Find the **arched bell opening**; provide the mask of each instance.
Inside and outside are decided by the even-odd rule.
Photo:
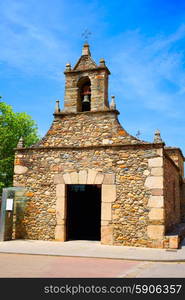
[[[90,111],[91,109],[91,82],[89,78],[90,77],[84,77],[79,80],[78,85],[79,90],[78,93],[78,100],[77,111],[79,112]]]

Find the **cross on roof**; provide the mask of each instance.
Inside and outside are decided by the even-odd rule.
[[[89,37],[92,33],[87,29],[85,29],[81,36],[82,36],[83,39],[84,37],[84,42],[87,43],[88,43],[88,39]]]
[[[141,134],[142,133],[138,130],[136,134],[136,136],[139,140],[139,138]]]

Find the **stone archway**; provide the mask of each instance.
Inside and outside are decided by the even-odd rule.
[[[113,231],[111,222],[112,220],[112,204],[116,199],[116,195],[115,174],[111,173],[103,173],[94,169],[89,169],[85,170],[82,170],[78,172],[64,173],[59,174],[55,175],[54,180],[56,187],[56,218],[57,224],[55,230],[55,240],[66,241],[66,218],[67,212],[66,189],[66,184],[80,184],[87,185],[85,184],[101,185],[102,189],[101,190],[101,243],[109,245],[113,244]]]

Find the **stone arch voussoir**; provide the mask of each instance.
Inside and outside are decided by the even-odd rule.
[[[104,173],[98,170],[94,169],[87,169],[85,170],[81,170],[78,172],[79,171],[65,173],[57,174],[54,177],[54,183],[57,184],[107,184],[105,185],[115,184],[115,174],[111,173]]]

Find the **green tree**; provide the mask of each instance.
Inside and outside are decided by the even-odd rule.
[[[17,145],[20,138],[23,137],[24,142],[25,146],[30,146],[38,141],[37,126],[34,120],[30,116],[23,112],[19,113],[13,111],[12,107],[4,102],[0,102],[0,195],[3,187],[12,186],[13,180],[14,151]]]

